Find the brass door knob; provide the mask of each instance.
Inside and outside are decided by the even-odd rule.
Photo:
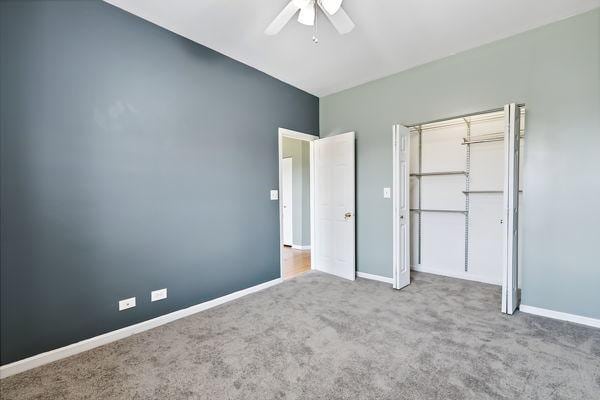
[[[344,216],[345,220],[347,220],[351,218],[352,216],[352,212],[346,212]]]

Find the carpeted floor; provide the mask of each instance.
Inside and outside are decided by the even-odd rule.
[[[351,282],[316,272],[309,273],[239,300],[61,361],[2,380],[0,384],[2,399],[436,399],[600,399],[600,330],[520,313],[511,317],[500,314],[500,293],[498,287],[415,272],[413,284],[400,291],[392,290],[390,285],[361,279]]]

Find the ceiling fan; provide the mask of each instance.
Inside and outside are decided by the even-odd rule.
[[[317,7],[322,11],[340,34],[350,33],[355,25],[341,6],[342,0],[291,0],[277,16],[264,32],[268,35],[276,35],[291,19],[299,10],[298,22],[307,25],[315,27],[313,38],[314,43],[318,43],[316,36]]]

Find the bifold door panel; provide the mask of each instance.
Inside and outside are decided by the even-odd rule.
[[[393,288],[400,289],[410,284],[410,169],[410,143],[409,130],[401,125],[394,125],[393,130],[393,233]]]
[[[521,112],[520,107],[514,104],[505,106],[505,134],[504,138],[505,150],[505,175],[504,198],[504,234],[503,263],[504,267],[502,293],[502,311],[508,314],[513,314],[519,303],[518,278],[518,263],[519,259],[518,244],[519,200],[519,176],[520,154],[520,120]]]

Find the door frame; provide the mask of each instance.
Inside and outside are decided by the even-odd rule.
[[[403,123],[402,126],[409,129],[420,125],[424,125],[449,120],[502,111],[506,113],[506,106],[518,109],[520,118],[523,114],[523,110],[526,110],[526,103],[510,103],[502,107],[455,116],[451,116],[425,122],[413,123]],[[506,294],[508,289],[513,287],[513,282],[507,282],[508,272],[508,264],[503,261],[502,271],[503,281],[502,286],[501,311],[506,313]],[[393,240],[393,267],[394,278],[396,275],[396,268],[398,268],[397,256],[399,253],[399,249],[397,241]],[[395,172],[393,172],[392,187],[393,207],[395,207],[397,200],[398,182]],[[399,161],[399,154],[395,149],[395,142],[392,143],[393,151],[393,169]],[[399,213],[394,212],[394,208],[392,211],[392,223],[394,227],[399,226]],[[517,208],[514,212],[518,215],[520,212],[520,204],[517,196]],[[517,158],[517,168],[522,169],[523,167]],[[503,190],[506,196],[508,187],[506,182]],[[519,285],[518,276],[517,274],[516,284],[518,289]],[[519,219],[515,222],[518,230]],[[507,255],[503,253],[503,258]],[[507,203],[505,199],[503,203]],[[508,128],[505,125],[505,130]]]
[[[281,194],[283,181],[282,176],[283,150],[283,138],[285,137],[309,142],[310,146],[309,155],[310,160],[309,165],[310,185],[309,183],[310,199],[309,203],[310,211],[310,215],[311,259],[311,269],[313,269],[314,249],[313,243],[315,234],[314,229],[314,168],[313,141],[319,139],[317,135],[308,134],[280,127],[278,130],[278,188],[279,198],[278,202],[279,216],[279,243],[280,279],[283,279],[283,269],[284,265],[283,254],[283,204],[281,200]]]

